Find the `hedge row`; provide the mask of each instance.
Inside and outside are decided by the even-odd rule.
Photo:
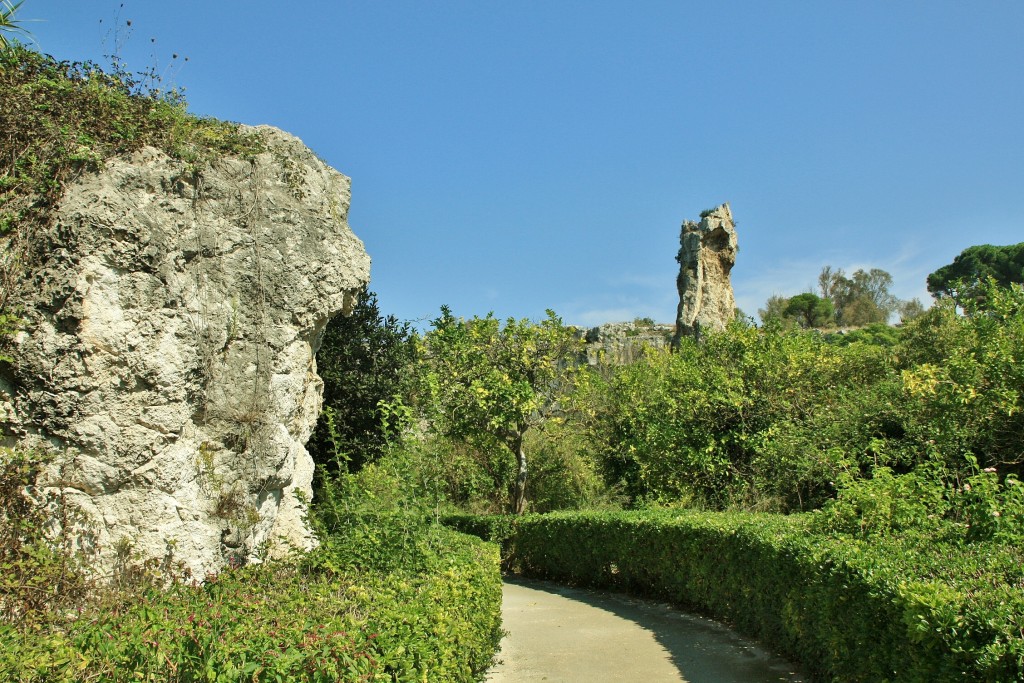
[[[270,564],[225,571],[199,585],[181,583],[166,590],[154,589],[87,608],[80,616],[28,630],[0,622],[0,680],[23,681],[418,681],[480,681],[500,642],[501,581],[496,547],[440,527],[417,532],[416,538],[398,552],[405,553],[403,567],[382,573],[371,567],[353,568],[329,543],[299,564]]]
[[[1024,551],[1017,547],[984,543],[952,545],[917,536],[862,539],[812,532],[809,517],[721,513],[628,513],[533,514],[510,522],[508,518],[454,517],[445,520],[449,525],[503,543],[506,560],[525,574],[576,584],[610,588],[663,599],[723,619],[770,648],[801,663],[809,675],[822,681],[1024,681]]]

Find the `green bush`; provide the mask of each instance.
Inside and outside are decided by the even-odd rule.
[[[844,348],[828,343],[816,332],[748,328],[734,324],[721,334],[710,334],[701,345],[684,339],[676,354],[649,352],[634,364],[617,369],[608,384],[602,409],[595,421],[594,440],[604,444],[605,471],[610,481],[621,485],[636,506],[652,503],[675,504],[682,500],[696,506],[717,509],[732,507],[770,511],[813,510],[835,495],[836,483],[844,472],[859,476],[876,466],[904,467],[915,456],[906,452],[902,419],[902,385],[888,353],[880,347],[857,344]]]
[[[464,534],[475,536],[485,541],[497,544],[501,550],[502,566],[507,569],[515,569],[514,558],[512,554],[519,516],[498,514],[490,515],[452,514],[441,518],[441,523]]]
[[[46,495],[39,479],[48,460],[16,452],[0,452],[0,680],[25,681],[424,681],[475,681],[490,664],[500,638],[501,580],[497,547],[425,521],[415,510],[329,507],[318,523],[325,531],[319,548],[292,561],[231,568],[198,582],[174,570],[174,562],[122,567],[111,584],[89,574],[86,557],[75,548],[89,537],[58,495]],[[342,491],[335,502],[346,500]]]
[[[920,450],[938,453],[949,468],[971,474],[975,467],[997,467],[1000,474],[1024,475],[1024,461],[1021,457],[1020,436],[1024,431],[1024,288],[1018,285],[1000,289],[989,282],[981,291],[981,298],[968,307],[967,315],[958,315],[951,299],[944,299],[926,313],[905,327],[897,353],[899,357],[903,390],[908,397],[905,422],[908,439],[918,444]]]
[[[0,622],[0,679],[24,681],[394,681],[475,681],[490,664],[500,638],[501,582],[496,548],[451,531],[432,529],[417,552],[408,554],[406,567],[386,572],[351,569],[333,546],[312,553],[301,566],[279,564],[243,567],[207,577],[203,585],[179,583],[166,590],[150,586],[140,594],[112,596],[73,615],[38,627],[22,628],[16,623]]]
[[[721,618],[773,649],[802,663],[815,680],[858,681],[1016,681],[1024,675],[1024,551],[1018,546],[979,541],[969,546],[945,541],[925,531],[863,539],[839,533],[814,533],[812,515],[785,516],[743,513],[561,513],[529,515],[515,521],[511,535],[496,520],[451,520],[465,530],[477,525],[493,536],[508,536],[506,551],[524,573],[566,582],[611,588],[660,598]]]
[[[940,478],[922,473],[895,476],[890,468],[881,467],[874,470],[870,479],[860,479],[846,483],[835,500],[829,502],[814,518],[814,529],[821,531],[842,533],[864,538],[915,529],[929,528],[935,530],[940,528],[949,511],[948,491]]]

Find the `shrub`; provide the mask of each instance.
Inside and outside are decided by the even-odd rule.
[[[165,590],[150,585],[139,595],[111,594],[91,608],[36,628],[0,621],[0,679],[24,681],[140,680],[157,681],[475,681],[490,664],[500,638],[501,585],[496,547],[435,527],[388,572],[353,567],[333,543],[311,554],[302,565],[278,564],[242,567],[207,576],[203,584],[178,583]]]
[[[426,522],[417,510],[340,507],[322,518],[332,523],[319,548],[293,562],[229,568],[198,583],[176,569],[172,558],[134,566],[126,546],[122,564],[110,583],[88,575],[88,557],[79,550],[89,538],[58,493],[49,493],[41,478],[49,459],[5,450],[0,458],[0,641],[0,680],[35,681],[375,681],[475,681],[489,665],[500,640],[501,584],[498,547]]]
[[[908,452],[904,440],[902,386],[889,354],[881,347],[858,344],[843,348],[827,343],[815,332],[787,331],[777,327],[761,330],[734,324],[721,334],[709,334],[702,345],[684,340],[675,354],[650,351],[635,363],[618,369],[608,384],[606,402],[592,435],[604,445],[605,472],[611,483],[621,484],[637,506],[647,503],[673,504],[686,499],[698,506],[716,509],[731,507],[782,511],[814,509],[835,495],[837,481],[844,472],[860,477],[876,466],[910,467],[916,455]]]
[[[844,486],[835,500],[831,501],[814,517],[816,530],[841,533],[864,538],[923,528],[937,529],[949,510],[947,490],[940,478],[919,473],[894,476],[891,468],[881,467],[874,470],[870,479],[853,480]]]
[[[813,532],[809,515],[784,516],[742,513],[630,513],[558,513],[526,516],[516,521],[505,550],[525,574],[658,597],[721,618],[777,651],[802,663],[815,680],[870,681],[1012,681],[1024,674],[1024,549],[981,541],[967,549],[923,531],[861,539],[841,534]],[[479,523],[489,534],[506,533],[497,521],[485,520]],[[476,524],[463,519],[452,521],[466,530]]]
[[[990,284],[982,290],[983,303],[968,309],[969,315],[957,315],[952,300],[944,299],[926,313],[905,327],[897,351],[901,365],[903,390],[908,397],[906,421],[908,436],[922,447],[941,454],[947,467],[969,476],[975,467],[996,467],[1001,472],[1024,476],[1024,463],[1020,456],[1020,434],[1024,433],[1024,289],[1017,285],[1003,289]]]
[[[14,622],[33,627],[43,624],[52,615],[79,608],[89,593],[91,582],[87,574],[92,538],[84,520],[69,506],[61,493],[46,488],[42,479],[45,468],[52,463],[52,457],[0,448],[0,623]]]

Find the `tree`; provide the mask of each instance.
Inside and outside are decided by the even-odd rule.
[[[845,302],[839,316],[838,324],[848,327],[859,327],[867,325],[887,322],[889,315],[868,297],[859,294]]]
[[[822,297],[832,302],[836,323],[845,326],[860,326],[878,322],[887,322],[892,314],[899,308],[900,301],[888,291],[893,284],[892,275],[881,269],[873,268],[868,271],[859,268],[848,278],[842,268],[833,270],[831,266],[825,266],[819,276],[819,286]]]
[[[538,323],[510,318],[503,324],[491,315],[464,320],[454,317],[448,307],[442,307],[440,317],[433,321],[433,329],[425,336],[422,356],[424,396],[433,428],[449,438],[482,445],[499,444],[515,456],[516,473],[511,492],[511,510],[515,515],[524,512],[528,466],[524,437],[531,430],[561,415],[561,402],[585,370],[577,362],[584,346],[582,338],[549,310],[547,318]]]
[[[927,289],[937,299],[949,296],[958,305],[962,305],[965,299],[976,297],[981,290],[983,284],[991,277],[999,287],[1006,287],[1013,283],[1024,283],[1024,242],[1005,246],[981,245],[969,247],[954,258],[953,262],[938,269],[927,277]]]
[[[786,309],[789,299],[780,295],[772,295],[767,300],[764,308],[759,309],[758,313],[762,323],[766,325],[773,321],[783,323],[791,318],[787,318]]]
[[[827,299],[832,302],[836,314],[837,310],[837,305],[840,300],[845,289],[847,280],[845,276],[845,272],[841,268],[834,270],[829,264],[823,267],[818,279],[821,297]]]
[[[784,314],[795,318],[801,326],[807,329],[823,327],[832,321],[833,307],[831,302],[827,299],[823,299],[812,293],[803,293],[790,298],[784,310]]]
[[[307,447],[317,465],[329,469],[337,468],[342,460],[350,471],[357,471],[365,464],[379,458],[386,450],[388,434],[380,412],[380,403],[393,401],[395,397],[403,392],[409,369],[413,367],[416,349],[414,335],[408,322],[400,322],[393,316],[382,317],[376,295],[364,286],[350,315],[334,317],[327,325],[317,358],[318,371],[324,382],[324,408]]]
[[[916,298],[902,301],[899,306],[899,311],[900,319],[902,323],[910,322],[924,314],[926,310],[920,299]]]

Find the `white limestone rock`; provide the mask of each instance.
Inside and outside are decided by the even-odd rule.
[[[27,274],[17,298],[27,324],[14,343],[14,359],[0,378],[0,420],[7,445],[56,450],[58,459],[48,481],[97,522],[103,569],[112,567],[114,547],[133,547],[137,557],[162,557],[169,549],[199,577],[231,560],[256,560],[262,550],[312,546],[300,498],[310,499],[313,463],[304,446],[317,420],[323,389],[313,358],[328,319],[351,308],[369,273],[369,255],[347,225],[350,180],[322,162],[296,138],[273,128],[258,127],[266,149],[253,160],[224,156],[197,175],[185,164],[149,147],[128,158],[109,159],[100,173],[85,174],[67,188],[50,230],[36,237],[38,265]]]
[[[608,323],[587,330],[584,337],[586,361],[591,366],[604,364],[615,365],[624,365],[632,363],[639,359],[646,349],[668,349],[673,338],[674,326],[644,321]]]
[[[699,337],[702,332],[723,330],[735,316],[735,302],[730,276],[738,250],[737,235],[729,204],[725,203],[702,214],[700,222],[686,221],[682,224],[680,239],[681,247],[677,256],[680,268],[677,284],[680,301],[678,308],[674,344],[684,336]]]

